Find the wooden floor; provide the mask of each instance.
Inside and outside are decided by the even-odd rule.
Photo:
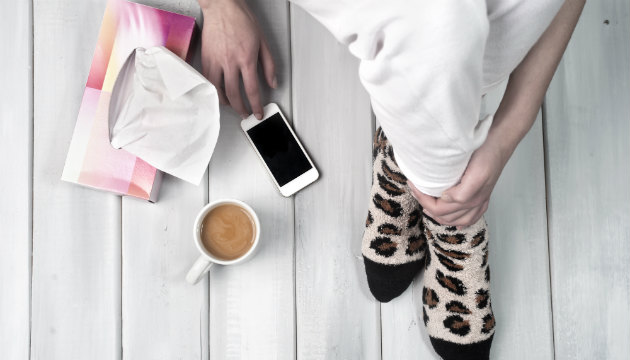
[[[203,186],[196,187],[166,176],[157,205],[61,183],[60,178],[96,42],[106,0],[2,1],[0,5],[1,72],[0,101],[0,194],[0,359],[436,359],[418,313],[422,277],[418,277],[410,289],[391,303],[381,305],[372,298],[366,284],[360,246],[370,187],[372,116],[368,97],[358,81],[356,59],[304,11],[282,0],[259,0],[252,3],[269,39],[278,67],[279,89],[265,97],[280,104],[322,172],[319,181],[290,199],[279,195],[240,132],[236,114],[224,108],[220,139]],[[492,359],[629,359],[630,351],[630,3],[626,0],[589,1],[575,34],[551,86],[539,118],[503,172],[486,215],[491,239],[492,297],[497,323]],[[190,234],[194,215],[209,200],[232,196],[252,204],[263,223],[260,253],[248,263],[230,268],[215,267],[197,287],[186,284],[183,277],[197,255]],[[143,0],[145,4],[200,17],[196,0]],[[486,105],[490,111],[497,106],[501,93],[494,93]]]

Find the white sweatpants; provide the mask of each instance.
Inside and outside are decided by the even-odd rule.
[[[436,197],[459,181],[473,152],[485,141],[493,116],[489,115],[479,120],[482,95],[506,78],[521,61],[549,24],[564,0],[302,0],[291,0],[317,19],[360,60],[359,77],[370,96],[373,110],[394,150],[397,163],[409,180],[422,192]]]

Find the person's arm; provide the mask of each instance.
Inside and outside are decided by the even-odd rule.
[[[263,111],[260,95],[257,72],[258,62],[262,65],[264,76],[269,86],[273,88],[277,86],[274,63],[270,50],[263,33],[254,16],[244,0],[198,0],[203,14],[202,45],[202,69],[204,76],[216,87],[221,104],[228,104],[245,119],[250,113],[247,109],[240,92],[240,78],[242,78],[246,94],[253,112],[258,119],[262,119]]]
[[[503,147],[503,152],[509,158],[517,146],[533,125],[548,87],[565,50],[579,18],[586,0],[567,0],[562,7],[550,26],[522,63],[515,70],[511,75],[504,97],[496,113],[496,118],[488,136],[496,138],[496,142]]]
[[[445,191],[439,199],[422,193],[409,184],[415,196],[429,216],[444,225],[468,226],[478,221],[487,209],[491,193],[505,165],[517,146],[533,125],[548,87],[579,19],[586,0],[566,0],[549,26],[524,59],[510,76],[504,97],[497,111],[485,142],[472,156],[460,183]]]

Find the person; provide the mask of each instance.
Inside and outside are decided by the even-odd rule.
[[[374,112],[381,125],[376,131],[373,142],[373,179],[362,245],[362,251],[369,288],[378,301],[387,302],[404,292],[418,272],[424,268],[422,317],[434,349],[443,359],[488,359],[496,322],[491,306],[487,224],[484,218],[493,189],[506,163],[535,120],[546,91],[580,16],[586,0],[459,0],[425,1],[393,0],[386,2],[374,0],[291,0],[318,20],[360,60],[359,78],[368,92]],[[199,0],[204,16],[202,35],[202,64],[204,75],[217,87],[221,103],[228,104],[244,117],[250,113],[239,90],[241,77],[252,113],[261,120],[263,114],[256,68],[260,62],[267,86],[277,87],[273,57],[259,24],[244,0]],[[507,78],[507,87],[496,113],[479,118],[482,96]]]

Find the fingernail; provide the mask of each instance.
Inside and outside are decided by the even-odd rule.
[[[242,119],[244,119],[248,118],[249,115],[245,114],[241,114]]]
[[[258,113],[255,113],[255,117],[259,120],[262,120],[262,116],[263,118],[262,114]]]
[[[272,88],[276,88],[277,86],[277,79],[274,75],[274,78],[272,80]]]

